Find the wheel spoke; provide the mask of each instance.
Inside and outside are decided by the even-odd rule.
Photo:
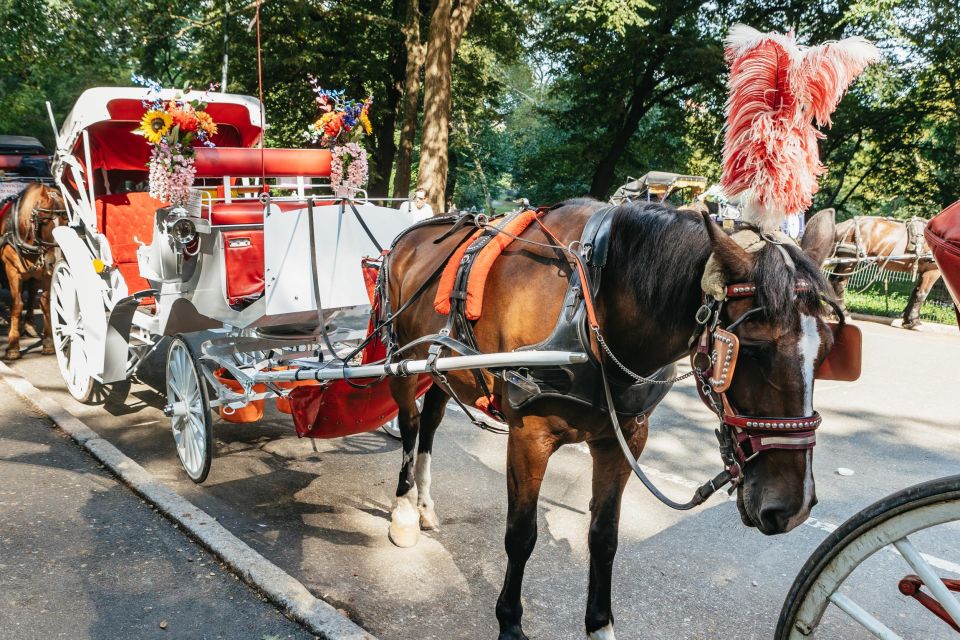
[[[960,602],[954,597],[943,583],[938,574],[933,570],[907,536],[893,543],[896,548],[910,566],[922,580],[933,596],[944,608],[955,621],[960,621]]]
[[[878,638],[882,640],[902,640],[901,637],[890,629],[855,602],[845,595],[839,592],[835,592],[830,596],[830,600],[837,606],[860,624]]]

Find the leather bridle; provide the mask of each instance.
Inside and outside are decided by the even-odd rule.
[[[704,327],[691,354],[691,365],[698,383],[697,388],[702,401],[717,415],[721,423],[716,433],[720,444],[722,458],[734,486],[742,482],[744,465],[751,459],[766,450],[810,450],[816,445],[816,430],[822,422],[821,416],[815,411],[809,416],[797,417],[767,417],[747,416],[738,412],[727,395],[735,373],[740,341],[733,331],[741,323],[763,312],[763,307],[754,307],[724,328],[720,328],[721,313],[726,300],[756,297],[756,286],[748,282],[726,286],[726,297],[721,301],[705,295],[704,303],[697,315],[697,321]],[[794,289],[798,293],[810,291],[811,287],[805,281],[799,281]]]

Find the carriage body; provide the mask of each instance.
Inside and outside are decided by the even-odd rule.
[[[658,171],[652,171],[636,179],[628,178],[628,182],[617,189],[611,199],[611,203],[617,205],[632,201],[663,202],[670,202],[676,205],[688,204],[694,201],[708,189],[709,181],[705,177]]]
[[[151,197],[145,187],[150,147],[144,138],[133,133],[144,113],[145,88],[95,88],[83,93],[62,127],[53,164],[54,177],[64,193],[70,222],[54,232],[65,262],[70,291],[83,321],[83,358],[72,365],[83,370],[63,373],[105,384],[129,379],[162,337],[211,329],[250,334],[269,327],[278,332],[309,333],[341,311],[370,304],[361,269],[361,258],[376,255],[413,219],[408,215],[361,200],[336,199],[329,186],[330,151],[318,149],[257,149],[262,130],[258,100],[232,94],[202,94],[218,129],[213,148],[196,148],[196,182],[188,206],[176,209]],[[196,237],[186,245],[176,243],[171,225],[182,218]],[[161,99],[173,99],[174,91],[163,92]],[[184,101],[201,97],[187,92]],[[271,196],[260,197],[266,186]]]

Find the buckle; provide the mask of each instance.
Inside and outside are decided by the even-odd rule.
[[[700,325],[706,325],[710,318],[712,311],[709,305],[705,303],[697,310],[695,317],[696,322]]]

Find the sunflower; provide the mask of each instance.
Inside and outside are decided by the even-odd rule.
[[[147,140],[153,144],[159,144],[164,135],[168,132],[174,119],[166,112],[157,110],[151,110],[144,115],[141,121],[140,126],[137,132],[143,135]]]

